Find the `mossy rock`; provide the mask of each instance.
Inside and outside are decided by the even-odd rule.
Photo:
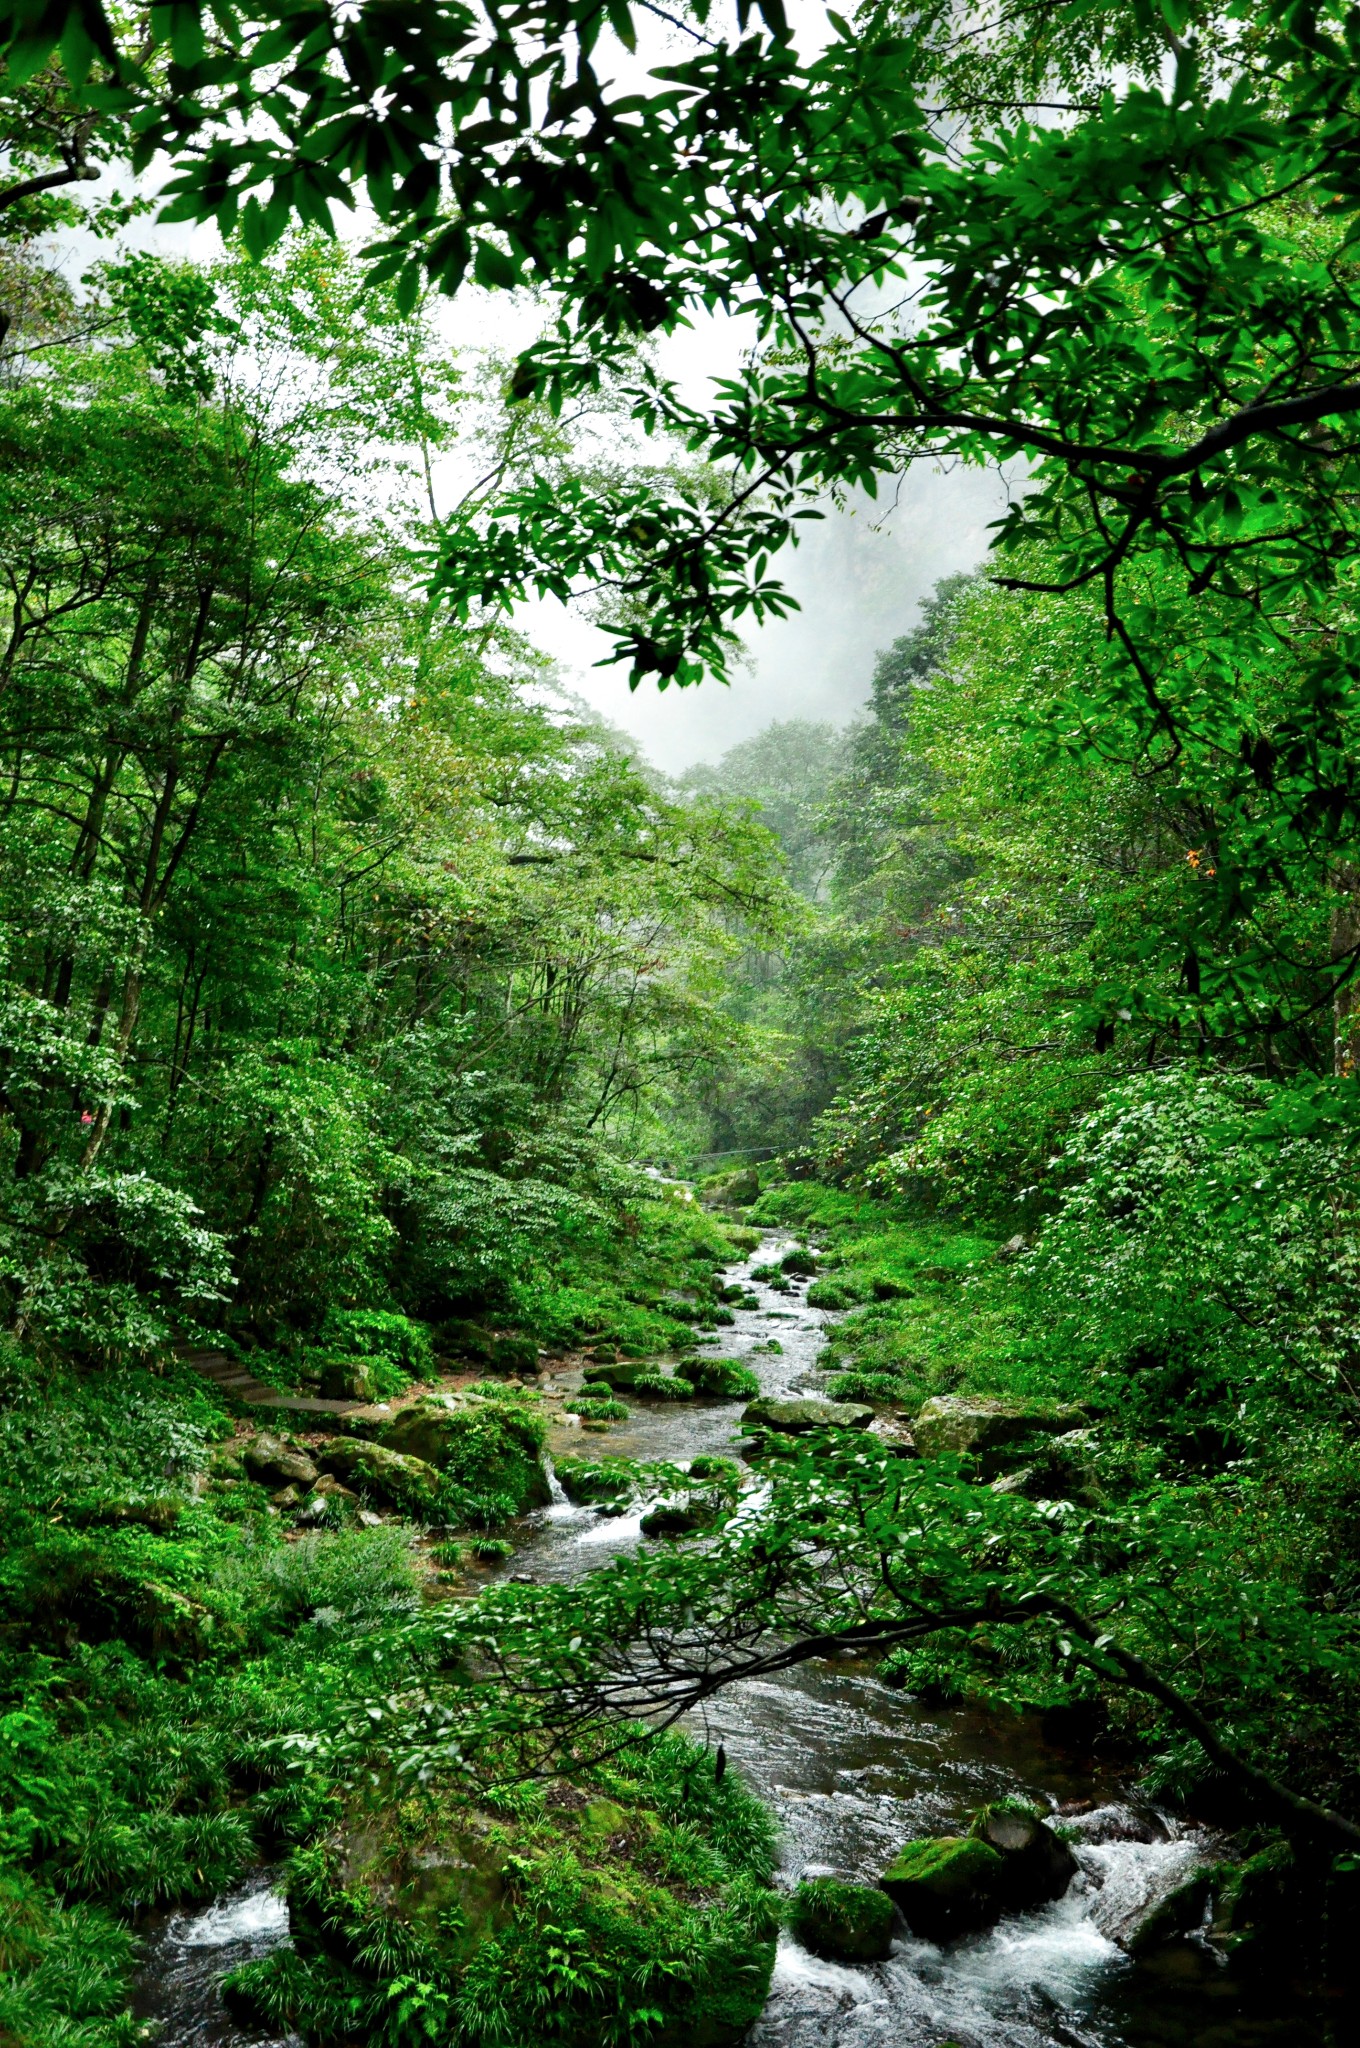
[[[759,1177],[756,1169],[748,1168],[710,1179],[703,1185],[701,1199],[706,1203],[714,1203],[734,1207],[749,1207],[759,1199],[760,1191]]]
[[[491,1332],[476,1322],[464,1319],[450,1319],[437,1326],[433,1334],[438,1348],[442,1353],[482,1366],[491,1366],[497,1340]]]
[[[557,1459],[555,1466],[558,1479],[569,1500],[578,1505],[614,1504],[629,1500],[635,1489],[634,1479],[628,1465],[607,1460]]]
[[[321,1447],[317,1457],[325,1469],[362,1497],[416,1519],[428,1518],[437,1512],[441,1483],[439,1471],[429,1462],[362,1439],[333,1438]]]
[[[539,1371],[538,1345],[533,1338],[520,1334],[503,1334],[495,1339],[489,1364],[492,1372],[508,1376],[536,1377]]]
[[[779,1262],[779,1269],[786,1275],[792,1277],[810,1277],[816,1274],[819,1262],[814,1254],[803,1248],[794,1248],[784,1254]]]
[[[970,1834],[997,1852],[1004,1861],[1000,1895],[1007,1910],[1024,1910],[1062,1897],[1080,1867],[1069,1846],[1055,1834],[1038,1809],[1019,1799],[1002,1799],[982,1809],[972,1823]]]
[[[911,1298],[912,1292],[910,1286],[888,1275],[874,1274],[867,1279],[869,1291],[875,1301],[886,1301]]]
[[[757,1428],[795,1435],[829,1427],[866,1429],[874,1417],[874,1408],[862,1403],[838,1403],[816,1397],[798,1398],[763,1397],[748,1404],[742,1418],[743,1426],[749,1429]]]
[[[1212,1873],[1207,1869],[1195,1873],[1169,1893],[1125,1937],[1121,1944],[1129,1955],[1141,1957],[1198,1930],[1203,1923],[1213,1886]]]
[[[322,1396],[328,1399],[352,1399],[366,1403],[374,1401],[380,1395],[379,1376],[372,1358],[360,1356],[327,1358],[321,1366],[319,1385]]]
[[[807,1290],[806,1301],[809,1307],[830,1311],[845,1311],[859,1305],[866,1297],[858,1285],[848,1279],[823,1277],[814,1281]]]
[[[942,1395],[926,1400],[913,1423],[914,1438],[923,1457],[975,1455],[986,1461],[1034,1435],[1060,1435],[1078,1428],[1087,1420],[1080,1409],[1059,1403],[965,1395]]]
[[[759,1396],[759,1380],[751,1368],[739,1360],[722,1358],[690,1357],[680,1360],[675,1369],[676,1375],[686,1380],[697,1393],[712,1398],[748,1401]]]
[[[900,1908],[912,1931],[938,1943],[993,1924],[1003,1910],[1004,1868],[1002,1855],[979,1838],[973,1835],[924,1839],[904,1845],[880,1880],[881,1888]]]
[[[694,1397],[695,1390],[688,1379],[652,1370],[639,1372],[631,1390],[637,1397],[668,1401],[688,1401]]]
[[[892,1900],[884,1890],[842,1882],[831,1877],[806,1880],[794,1891],[788,1910],[788,1926],[802,1946],[823,1959],[850,1964],[885,1961],[890,1953],[894,1913]]]
[[[676,1539],[702,1532],[712,1527],[718,1519],[718,1510],[709,1508],[700,1496],[688,1495],[683,1498],[659,1503],[641,1518],[640,1528],[643,1536],[654,1539]]]
[[[547,1426],[533,1407],[507,1398],[454,1400],[434,1395],[400,1412],[381,1431],[381,1442],[387,1448],[432,1466],[472,1496],[501,1500],[509,1514],[520,1514],[547,1504],[551,1496],[541,1457]]]
[[[269,1432],[261,1432],[244,1446],[241,1453],[242,1465],[248,1477],[272,1490],[292,1484],[305,1488],[315,1482],[318,1468],[310,1456],[290,1445],[282,1438]]]
[[[638,1379],[647,1373],[646,1363],[619,1360],[593,1363],[584,1369],[583,1378],[586,1386],[604,1386],[615,1392],[632,1392]]]
[[[416,1975],[472,2013],[495,2011],[497,2038],[530,2044],[545,2039],[543,2014],[551,2009],[556,2048],[598,2048],[602,2040],[631,2037],[630,2021],[644,2004],[653,2016],[647,2042],[673,2048],[736,2048],[765,2004],[773,1963],[778,1910],[768,1887],[768,1841],[749,1795],[734,1781],[694,1783],[695,1746],[670,1739],[651,1753],[674,1759],[654,1777],[647,1757],[630,1761],[629,1778],[561,1788],[561,1796],[525,1816],[406,1799],[391,1785],[356,1794],[343,1823],[324,1841],[293,1856],[289,1888],[294,1947],[244,1970],[236,1982],[243,2005],[272,2032],[331,2038],[340,2011],[386,2009],[397,1977]],[[652,1846],[665,1827],[681,1820],[694,1835],[703,1878],[658,1859]]]

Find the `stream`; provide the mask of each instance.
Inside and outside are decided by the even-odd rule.
[[[1337,2039],[1316,2000],[1286,1980],[1243,1988],[1204,1940],[1180,1941],[1149,1962],[1134,1964],[1114,1938],[1216,1852],[1212,1835],[1137,1800],[1112,1774],[1044,1743],[1034,1722],[967,1709],[929,1708],[879,1683],[867,1665],[841,1660],[730,1688],[690,1732],[726,1747],[731,1763],[772,1809],[781,1827],[780,1885],[823,1873],[873,1882],[905,1840],[959,1829],[983,1803],[1009,1792],[1040,1799],[1072,1830],[1081,1872],[1063,1899],[943,1948],[902,1933],[887,1964],[849,1968],[819,1960],[782,1936],[769,1999],[747,2048],[1325,2048]],[[221,1974],[287,1938],[283,1899],[259,1873],[200,1913],[165,1916],[151,1933],[138,2010],[161,2021],[162,2048],[239,2048],[247,2039],[223,2011],[215,1989]],[[550,1452],[684,1463],[702,1453],[731,1454],[740,1432],[740,1403],[635,1403],[629,1421],[595,1436],[560,1411],[560,1398],[581,1382],[565,1370],[543,1382],[553,1422]],[[728,1276],[758,1296],[758,1308],[738,1310],[716,1349],[749,1362],[769,1395],[822,1391],[815,1364],[831,1317],[806,1306],[804,1281],[784,1295],[750,1278],[751,1268],[777,1259],[788,1242],[773,1234]],[[558,1499],[527,1522],[506,1569],[538,1581],[571,1579],[640,1544],[642,1510],[613,1515]]]

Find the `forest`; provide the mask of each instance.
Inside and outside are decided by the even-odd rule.
[[[541,2048],[1338,2048],[1353,2037],[1360,1874],[1360,726],[1360,101],[1360,8],[1235,0],[869,0],[848,19],[809,0],[213,0],[0,0],[0,2048]],[[752,631],[797,616],[790,560],[813,520],[890,516],[916,465],[991,468],[1008,487],[985,557],[914,602],[833,723],[780,717],[711,761],[662,770],[570,687],[525,623],[549,599],[605,633],[617,694],[739,687]],[[697,388],[666,347],[732,330],[741,359]]]

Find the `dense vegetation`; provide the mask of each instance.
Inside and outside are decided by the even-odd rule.
[[[1214,1812],[1275,1875],[1261,1894],[1296,1946],[1341,1918],[1360,1845],[1360,1367],[1356,549],[1355,16],[1325,8],[1029,6],[960,37],[951,6],[875,10],[801,54],[777,7],[686,10],[684,62],[607,81],[638,37],[627,6],[155,8],[0,5],[0,577],[0,1690],[0,2034],[36,2045],[125,2043],[138,1918],[286,1853],[298,1944],[234,1985],[239,2007],[321,2042],[734,2042],[762,2002],[777,1915],[766,1817],[672,1722],[732,1679],[854,1646],[915,1695],[1038,1713],[1168,1797]],[[1015,464],[1015,498],[986,570],[941,587],[880,661],[865,715],[846,731],[782,725],[672,784],[564,695],[511,616],[532,591],[588,603],[639,680],[687,686],[728,663],[743,621],[787,609],[774,561],[820,504],[937,456]],[[888,1418],[878,1436],[752,1424],[766,1505],[734,1516],[741,1476],[725,1459],[665,1475],[671,1544],[568,1587],[484,1582],[547,1489],[539,1357],[593,1355],[575,1412],[600,1435],[637,1399],[743,1398],[743,1368],[699,1354],[730,1314],[720,1271],[763,1225],[793,1232],[829,1331],[826,1391]],[[705,410],[667,380],[647,337],[715,308],[749,315],[759,343]],[[543,332],[514,362],[446,346],[436,291],[537,285]],[[169,158],[174,212],[234,235],[222,261],[174,264],[119,239],[146,204],[113,181]],[[606,1456],[567,1474],[579,1498],[618,1504],[638,1477]],[[362,199],[379,235],[360,255],[328,238],[332,206]],[[702,1211],[659,1172],[725,1154]],[[76,287],[62,258],[79,232],[107,250]],[[346,1406],[258,1411],[263,1386]]]

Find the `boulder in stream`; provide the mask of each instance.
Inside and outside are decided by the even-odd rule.
[[[986,1842],[973,1835],[954,1837],[928,1838],[906,1843],[880,1879],[881,1888],[900,1909],[913,1932],[938,1943],[993,1924],[1003,1911],[1004,1868],[1002,1856]]]
[[[751,1368],[739,1360],[719,1357],[711,1358],[694,1356],[681,1359],[676,1366],[676,1374],[688,1382],[698,1394],[712,1398],[748,1401],[759,1395],[759,1380]]]
[[[841,1881],[830,1876],[804,1880],[793,1893],[788,1910],[788,1926],[797,1941],[813,1954],[827,1960],[849,1964],[885,1961],[890,1953],[893,1921],[893,1902],[885,1890]]]
[[[555,1467],[558,1479],[569,1501],[577,1505],[621,1505],[631,1498],[635,1490],[635,1480],[630,1466],[625,1461],[558,1458]]]
[[[973,1821],[970,1834],[996,1851],[1003,1859],[998,1895],[1005,1910],[1023,1910],[1057,1899],[1063,1895],[1080,1868],[1070,1847],[1049,1827],[1037,1809],[1018,1799],[1002,1799],[982,1809]]]
[[[743,1412],[742,1425],[748,1429],[761,1428],[789,1435],[795,1435],[830,1427],[865,1429],[872,1423],[876,1411],[868,1404],[853,1402],[836,1402],[814,1396],[801,1398],[764,1397],[751,1402]]]
[[[966,1395],[941,1395],[926,1401],[912,1426],[916,1443],[923,1457],[976,1455],[985,1460],[1017,1443],[1040,1434],[1059,1435],[1078,1429],[1087,1419],[1077,1407],[1050,1402]]]

